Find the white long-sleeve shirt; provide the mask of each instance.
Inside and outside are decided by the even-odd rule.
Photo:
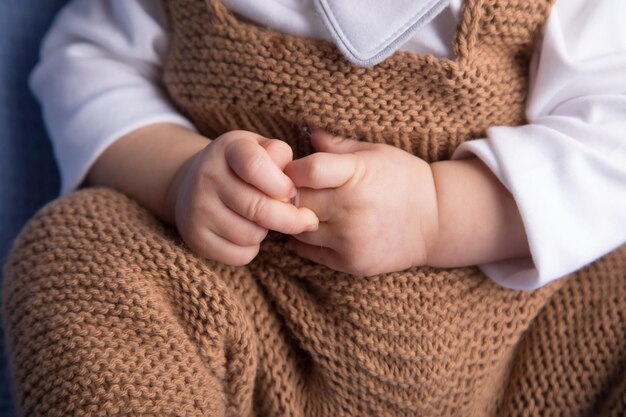
[[[495,126],[488,129],[486,138],[467,142],[459,147],[452,158],[464,158],[475,154],[487,165],[514,196],[521,214],[530,245],[531,257],[480,265],[481,269],[498,284],[515,289],[535,289],[576,270],[626,243],[626,25],[626,0],[558,0],[552,10],[532,59],[530,91],[526,112],[528,124],[516,127]],[[41,102],[61,172],[62,194],[76,188],[100,154],[118,138],[139,127],[158,122],[178,123],[192,128],[192,124],[175,110],[163,91],[160,81],[161,66],[167,46],[166,22],[159,0],[72,0],[62,11],[46,38],[42,49],[41,60],[31,77],[32,89]],[[341,41],[313,4],[322,0],[223,0],[227,7],[248,20],[288,33],[307,37]],[[397,48],[423,54],[452,57],[452,41],[461,12],[461,0],[452,0],[434,19],[387,47],[387,55]],[[359,15],[363,0],[340,0],[354,4],[339,20],[344,34],[358,46],[385,38],[383,31],[403,17],[392,7],[379,7],[366,39],[360,39],[364,22],[372,17],[372,13]]]

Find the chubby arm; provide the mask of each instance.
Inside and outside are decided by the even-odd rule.
[[[292,250],[302,256],[337,270],[357,275],[370,275],[401,270],[414,266],[457,267],[519,257],[528,256],[529,251],[523,225],[513,197],[483,163],[476,158],[464,160],[439,162],[431,165],[408,153],[388,145],[364,143],[333,136],[325,132],[314,131],[311,144],[320,152],[288,164],[285,171],[300,188],[300,205],[312,209],[318,216],[321,222],[318,230],[297,235],[289,244]]]
[[[122,191],[139,202],[164,221],[174,225],[174,210],[173,199],[168,197],[168,191],[176,175],[190,158],[210,144],[208,139],[184,127],[173,124],[159,123],[140,128],[115,141],[97,160],[88,173],[87,182],[92,185],[102,185]]]
[[[230,132],[212,141],[186,128],[173,124],[154,124],[134,131],[119,139],[102,154],[89,172],[88,183],[117,189],[129,195],[165,221],[176,226],[187,244],[201,256],[232,264],[243,264],[252,260],[258,252],[260,243],[269,229],[296,235],[291,247],[301,255],[339,270],[360,275],[395,271],[418,265],[453,267],[478,264],[528,255],[529,251],[522,222],[513,198],[486,166],[476,158],[430,164],[394,147],[345,140],[317,130],[313,136],[313,145],[321,152],[293,162],[291,152],[284,142],[262,138],[250,132]],[[284,201],[293,196],[294,183],[300,187],[299,210]]]
[[[297,208],[288,202],[295,194],[295,186],[283,172],[283,168],[292,158],[291,148],[283,142],[265,138],[248,131],[230,131],[212,141],[186,128],[171,124],[156,124],[141,128],[119,139],[102,154],[89,172],[88,178],[89,184],[107,186],[126,193],[165,221],[175,226],[188,246],[199,256],[233,265],[247,264],[255,257],[269,229],[289,234],[315,230],[318,226],[318,220],[314,213],[305,208]]]
[[[492,172],[480,159],[475,157],[469,159],[437,162],[430,165],[436,189],[437,199],[438,225],[437,232],[428,249],[428,265],[436,267],[451,267],[482,264],[502,260],[529,256],[530,252],[521,216],[512,195]]]

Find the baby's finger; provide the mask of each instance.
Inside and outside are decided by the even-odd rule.
[[[296,200],[295,205],[298,207],[304,207],[309,209],[315,213],[320,222],[326,222],[331,221],[336,217],[339,212],[337,208],[341,206],[337,203],[337,190],[333,188],[314,189],[310,188],[300,188]]]
[[[307,208],[298,208],[291,204],[270,198],[262,193],[258,190],[251,187],[225,187],[220,192],[220,198],[225,205],[238,214],[264,228],[277,231],[286,234],[296,234],[317,229],[319,221],[314,212]]]
[[[324,130],[318,129],[313,129],[311,137],[311,142],[314,148],[318,151],[339,154],[344,154],[368,150],[372,149],[375,145],[368,142],[363,142],[334,135]]]
[[[259,143],[246,140],[239,140],[229,143],[225,151],[225,156],[230,167],[242,180],[255,187],[271,197],[281,200],[291,199],[297,193],[293,183],[272,160],[267,152]]]
[[[308,244],[314,246],[318,246],[330,248],[336,250],[338,249],[338,242],[334,234],[332,228],[329,224],[325,223],[320,223],[318,230],[311,232],[306,232],[294,235],[292,237],[300,242]]]
[[[301,242],[295,239],[290,239],[286,244],[287,249],[306,259],[308,259],[316,263],[324,265],[334,270],[345,272],[343,271],[343,267],[340,255],[332,249],[325,247],[312,245]]]
[[[205,227],[200,227],[192,236],[185,241],[192,251],[199,256],[204,258],[213,260],[235,266],[239,266],[247,264],[252,261],[259,251],[261,245],[241,246],[237,245],[222,237]]]
[[[285,167],[285,174],[294,182],[297,187],[304,187],[316,189],[341,187],[354,176],[357,168],[357,164],[356,157],[352,154],[337,154],[325,153],[319,152],[291,162]]]
[[[271,139],[261,138],[259,141],[260,145],[264,148],[269,155],[272,160],[277,166],[280,170],[284,170],[286,165],[293,160],[293,152],[290,146],[286,142],[276,139]]]
[[[229,241],[239,246],[251,246],[259,244],[267,237],[268,230],[261,227],[257,224],[241,216],[230,209],[221,202],[219,202],[220,207],[214,211],[214,215],[210,220],[211,228],[216,234]]]

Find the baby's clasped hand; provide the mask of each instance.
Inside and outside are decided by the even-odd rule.
[[[297,193],[294,184],[282,171],[292,157],[291,148],[283,141],[267,139],[248,131],[231,131],[220,136],[189,160],[176,176],[171,187],[173,211],[176,226],[181,236],[190,248],[200,256],[233,265],[247,264],[257,255],[261,242],[266,236],[269,229],[288,234],[296,234],[317,229],[319,221],[312,211],[306,208],[298,208],[287,202]]]
[[[372,275],[385,272],[401,270],[418,265],[426,265],[427,259],[428,243],[434,241],[437,230],[437,201],[434,181],[430,165],[424,161],[402,150],[389,145],[368,143],[345,139],[317,130],[312,134],[312,144],[318,152],[301,159],[290,162],[286,165],[285,172],[300,189],[299,206],[310,208],[319,217],[320,223],[318,230],[296,234],[287,246],[299,255],[337,270],[357,275]]]
[[[287,245],[298,255],[340,271],[365,276],[402,270],[414,266],[424,266],[452,268],[528,256],[529,248],[519,211],[512,196],[483,162],[477,158],[430,163],[391,145],[367,143],[336,137],[324,131],[314,131],[311,143],[318,152],[286,164],[285,172],[300,189],[299,206],[310,208],[320,219],[318,230],[296,234]]]

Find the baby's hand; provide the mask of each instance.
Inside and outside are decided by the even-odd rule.
[[[257,254],[261,243],[269,229],[288,234],[296,234],[317,229],[318,219],[310,209],[298,208],[288,202],[297,193],[294,184],[283,172],[284,167],[292,160],[291,148],[283,141],[267,139],[248,131],[231,131],[217,138],[187,162],[177,175],[171,186],[169,194],[174,210],[175,223],[183,239],[192,250],[200,256],[232,265],[248,264]]]
[[[339,271],[365,276],[401,270],[414,266],[426,264],[429,243],[437,232],[437,201],[433,176],[429,165],[424,161],[404,151],[388,145],[367,143],[335,137],[323,131],[315,131],[312,138],[313,146],[320,152],[287,164],[285,172],[300,189],[299,206],[309,208],[316,213],[320,221],[319,230],[298,234],[287,245],[301,256]]]

